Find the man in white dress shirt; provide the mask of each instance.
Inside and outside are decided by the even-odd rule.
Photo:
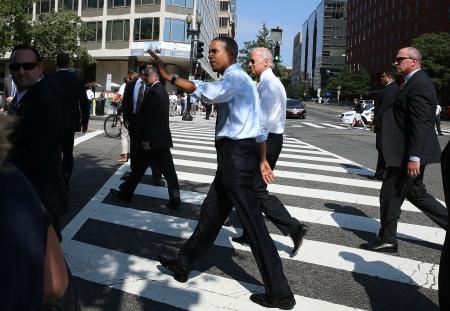
[[[286,117],[286,92],[284,87],[280,80],[275,76],[272,70],[273,64],[273,58],[271,52],[266,48],[259,48],[253,49],[249,63],[249,67],[252,73],[260,80],[257,86],[260,101],[262,116],[260,120],[264,133],[269,133],[266,137],[266,158],[272,170],[274,169],[280,153],[282,149],[283,139]],[[299,249],[303,240],[303,236],[307,233],[308,227],[302,224],[295,218],[290,215],[281,201],[275,195],[271,194],[267,191],[267,185],[264,181],[260,175],[256,182],[256,186],[262,212],[266,215],[285,236],[290,235],[294,245],[291,253],[291,257],[295,256]],[[242,236],[231,239],[242,244],[248,244],[248,237],[245,230]]]
[[[174,278],[180,282],[186,282],[192,269],[213,245],[216,238],[233,207],[235,208],[243,227],[248,233],[250,247],[258,265],[265,288],[265,293],[254,293],[249,297],[252,301],[263,306],[273,308],[292,309],[295,304],[295,299],[283,272],[282,263],[262,217],[255,188],[255,178],[262,174],[265,182],[273,182],[273,175],[266,158],[265,136],[260,125],[261,114],[257,91],[251,79],[236,62],[238,51],[237,43],[230,37],[217,37],[211,41],[208,58],[214,71],[223,75],[221,80],[209,82],[197,81],[189,81],[167,72],[164,64],[154,52],[148,51],[156,61],[162,78],[183,89],[205,102],[217,104],[219,110],[215,133],[215,141],[218,165],[214,180],[202,205],[198,223],[192,235],[179,251],[176,258],[159,254],[158,258],[162,265],[174,273]],[[257,141],[260,157],[257,153]]]

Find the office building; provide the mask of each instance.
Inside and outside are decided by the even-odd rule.
[[[301,71],[301,58],[302,36],[302,32],[298,32],[294,38],[293,48],[292,67],[292,79],[291,81],[292,85],[296,85],[300,82],[302,78]]]
[[[300,66],[302,74],[307,82],[316,89],[324,89],[328,79],[331,75],[336,74],[345,66],[347,10],[347,0],[323,0],[311,14],[302,27],[302,40]]]
[[[63,9],[75,11],[94,33],[85,45],[90,55],[96,59],[96,65],[86,67],[79,72],[85,81],[95,81],[102,86],[106,85],[107,75],[111,75],[111,82],[121,84],[128,70],[137,70],[139,63],[151,60],[150,56],[144,53],[150,46],[160,52],[161,57],[168,65],[169,71],[177,73],[183,77],[188,77],[191,44],[186,35],[187,26],[185,19],[188,14],[192,15],[194,22],[192,26],[196,30],[196,17],[200,15],[202,19],[200,38],[205,44],[204,58],[200,60],[202,75],[203,79],[214,79],[218,76],[213,72],[207,59],[207,51],[210,41],[227,27],[219,27],[220,18],[228,12],[228,24],[229,34],[234,36],[235,14],[236,0],[96,0],[36,0],[33,4],[33,19],[37,20],[40,15]],[[1,77],[9,74],[6,64],[9,56],[7,52],[0,64]]]
[[[355,71],[364,66],[369,72],[375,82],[384,70],[392,70],[392,64],[399,48],[411,45],[414,39],[425,33],[443,31],[450,32],[450,1],[408,0],[385,1],[381,0],[349,0],[348,7],[347,50],[347,62]]]
[[[236,32],[236,0],[219,0],[220,4],[219,9],[219,36],[227,36],[235,38]]]

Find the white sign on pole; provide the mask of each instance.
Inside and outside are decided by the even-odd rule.
[[[112,78],[112,74],[108,73],[106,79],[106,92],[111,92],[111,86]]]

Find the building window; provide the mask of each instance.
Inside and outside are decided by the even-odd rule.
[[[169,5],[185,7],[192,8],[193,6],[193,0],[168,0],[165,2]]]
[[[229,18],[225,17],[220,17],[219,20],[219,26],[222,27],[228,27],[229,25]]]
[[[108,0],[108,6],[109,8],[126,7],[131,6],[131,0]]]
[[[78,9],[78,0],[59,0],[58,5],[58,9],[73,10],[77,11]]]
[[[165,20],[164,29],[164,39],[165,41],[169,41],[186,42],[187,41],[186,37],[185,24],[184,20],[166,18]]]
[[[109,20],[111,21],[107,21],[106,40],[107,41],[128,41],[129,39],[129,29],[130,31],[129,24],[129,20]]]
[[[102,23],[101,21],[98,21],[94,22],[87,22],[86,24],[88,29],[89,29],[92,31],[91,35],[88,39],[87,41],[90,42],[101,42],[102,40]]]
[[[49,0],[37,0],[36,3],[36,14],[49,13],[50,13],[53,8],[54,10],[54,7],[52,7],[53,1]]]
[[[158,4],[161,2],[158,0],[135,0],[135,4],[136,6],[145,5],[153,5]]]
[[[159,18],[144,18],[140,19],[135,19],[134,28],[134,41],[155,40],[159,40],[159,33],[160,29],[159,22]]]
[[[83,0],[82,5],[83,3],[83,9],[89,9],[87,10],[94,9],[102,9],[104,5],[104,0]]]
[[[222,1],[220,3],[220,11],[224,12],[228,12],[229,8],[229,2],[223,1]]]

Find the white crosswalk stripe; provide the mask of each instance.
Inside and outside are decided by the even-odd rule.
[[[364,178],[373,174],[372,170],[341,156],[291,137],[286,137],[275,172],[277,183],[269,185],[268,190],[286,203],[286,208],[292,217],[308,224],[310,229],[298,254],[290,259],[291,239],[272,227],[268,227],[284,265],[286,274],[293,288],[297,304],[293,310],[366,310],[372,307],[368,291],[382,286],[398,289],[398,300],[405,293],[421,291],[425,295],[436,295],[439,266],[437,259],[431,255],[420,255],[408,250],[420,248],[424,253],[436,251],[444,242],[445,230],[415,221],[401,220],[398,226],[401,252],[393,255],[371,252],[359,248],[359,240],[367,236],[374,238],[379,228],[379,190],[382,183]],[[132,237],[124,246],[115,249],[99,237],[103,235],[108,239],[110,234],[116,230],[131,230],[130,237],[139,233],[153,236],[148,242],[160,250],[165,241],[153,241],[156,237],[181,242],[189,238],[195,227],[199,211],[216,169],[216,155],[214,145],[214,129],[208,125],[172,123],[171,128],[174,145],[172,153],[181,187],[181,197],[183,204],[177,212],[165,209],[154,202],[168,199],[167,187],[154,187],[148,183],[151,173],[149,168],[135,192],[135,197],[130,204],[121,203],[107,194],[110,188],[117,188],[121,182],[120,177],[130,168],[128,163],[122,165],[63,231],[63,248],[72,273],[80,278],[157,302],[186,310],[266,310],[248,300],[250,293],[263,291],[261,284],[254,279],[242,279],[225,265],[219,269],[193,270],[187,283],[177,283],[156,260],[157,253],[141,253],[130,245],[137,243]],[[242,234],[242,229],[234,221],[236,215],[233,211],[229,221],[225,223],[215,241],[214,247],[233,251],[248,267],[245,271],[256,269],[249,247],[231,241],[231,237]],[[301,275],[313,270],[318,275],[336,274],[334,281],[350,282],[359,299],[351,299],[325,292],[319,280],[302,279],[301,284],[293,284],[294,275]],[[344,129],[340,124],[301,122],[300,125],[317,128]],[[402,211],[412,216],[418,215],[418,209],[409,202],[403,202]],[[86,227],[94,224],[98,229],[95,235],[86,236]],[[216,255],[214,261],[221,262],[227,259]],[[403,310],[413,310],[415,306],[409,305]]]

